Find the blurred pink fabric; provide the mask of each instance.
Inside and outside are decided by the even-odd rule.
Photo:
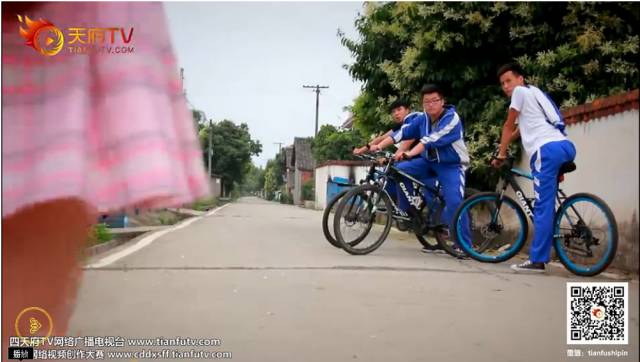
[[[28,205],[60,198],[78,197],[102,211],[134,206],[147,207],[166,207],[179,205],[208,195],[208,186],[200,147],[191,113],[187,108],[162,6],[158,3],[131,2],[99,3],[42,3],[25,15],[34,20],[44,18],[63,31],[68,43],[67,27],[124,27],[126,34],[133,26],[132,54],[72,54],[65,49],[54,56],[44,56],[25,44],[25,40],[19,35],[18,17],[3,19],[2,40],[2,179],[3,217],[8,216]],[[116,32],[116,46],[124,45]]]

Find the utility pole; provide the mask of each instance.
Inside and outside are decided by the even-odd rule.
[[[184,69],[182,66],[180,69],[181,84],[184,98],[185,97],[186,99],[186,89],[184,87]]]
[[[282,145],[285,143],[279,142],[275,142],[272,144],[277,144],[279,147],[278,155],[281,151]]]
[[[303,85],[303,88],[308,88],[315,89],[314,91],[316,94],[316,103],[315,124],[315,131],[314,136],[316,136],[318,132],[318,123],[319,103],[319,99],[320,89],[327,89],[330,87],[328,86],[322,86],[318,85],[314,86]]]
[[[209,122],[208,143],[208,166],[209,178],[211,178],[212,174],[212,158],[213,154],[212,145],[212,137],[213,133],[212,126],[212,119],[210,119]]]

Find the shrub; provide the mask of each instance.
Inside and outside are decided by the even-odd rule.
[[[93,225],[89,233],[88,238],[88,245],[95,245],[107,242],[113,239],[113,235],[107,225],[103,223],[98,223],[100,224]]]
[[[201,211],[206,211],[215,207],[218,206],[219,200],[215,197],[209,197],[211,198],[202,199],[198,200],[191,205],[190,208],[194,210]]]
[[[302,191],[302,199],[306,201],[315,201],[315,181],[314,179],[310,179],[303,184]]]

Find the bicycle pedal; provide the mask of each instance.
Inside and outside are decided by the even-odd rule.
[[[511,246],[511,244],[506,244],[504,245],[499,248],[498,248],[497,252],[503,252],[510,248]]]
[[[448,230],[448,225],[444,224],[434,224],[436,225],[432,225],[431,228],[436,231]]]

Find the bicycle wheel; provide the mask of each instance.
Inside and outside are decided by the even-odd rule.
[[[378,185],[363,185],[350,190],[342,199],[339,204],[334,219],[334,232],[335,238],[343,249],[350,254],[358,255],[367,254],[377,249],[385,240],[389,233],[392,223],[392,207],[387,195]]]
[[[528,226],[525,214],[519,205],[512,198],[495,193],[488,192],[477,194],[464,201],[457,210],[454,218],[456,227],[453,235],[457,243],[467,255],[476,260],[483,262],[498,263],[509,259],[517,254],[524,246],[527,238]],[[498,200],[502,201],[498,209]],[[467,221],[465,226],[465,216]]]
[[[435,232],[435,238],[438,243],[439,247],[443,249],[446,253],[454,257],[459,258],[463,258],[466,254],[463,249],[456,246],[456,241],[449,229],[447,222],[441,219],[442,214],[444,209],[444,204],[439,209],[437,213],[436,218],[432,221],[434,225],[442,224],[442,229]],[[464,197],[466,199],[481,192],[472,188],[465,188],[465,192]]]
[[[337,241],[332,233],[333,225],[333,219],[331,219],[331,226],[329,220],[331,215],[335,215],[337,208],[339,202],[342,198],[350,189],[346,189],[337,194],[329,203],[325,209],[323,213],[322,221],[322,225],[323,233],[328,242],[335,247],[341,248],[339,242]]]
[[[473,188],[465,188],[464,191],[465,192],[464,197],[465,200],[477,194],[481,193],[481,191],[477,189]]]
[[[444,205],[440,204],[435,206],[435,209],[430,214],[428,207],[424,207],[421,213],[423,220],[427,222],[431,225],[439,223]],[[427,238],[427,234],[422,234],[424,233],[414,231],[416,237],[425,250],[437,250],[442,248],[441,244],[438,240],[438,236],[434,234],[434,242],[430,242]]]
[[[594,276],[605,270],[612,262],[616,253],[618,241],[618,233],[616,220],[612,212],[606,203],[597,196],[586,193],[578,193],[567,198],[560,206],[556,214],[554,225],[554,247],[561,262],[568,270],[577,275],[586,276]]]

